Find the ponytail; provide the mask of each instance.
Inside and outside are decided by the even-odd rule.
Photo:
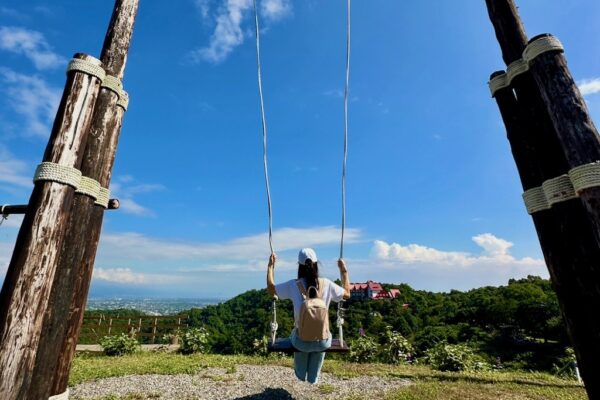
[[[311,286],[319,290],[319,283],[318,279],[319,275],[318,270],[318,263],[314,262],[310,259],[307,259],[305,264],[299,264],[298,275],[298,279],[304,278],[306,281],[306,286],[309,297],[312,298],[316,297],[317,295],[316,291],[312,290],[308,290]]]

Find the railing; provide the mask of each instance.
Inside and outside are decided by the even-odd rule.
[[[139,339],[140,343],[144,343],[155,344],[157,337],[178,332],[179,330],[188,326],[187,321],[188,315],[164,316],[150,316],[120,317],[101,314],[97,316],[84,317],[78,343],[85,344],[91,344],[98,343],[101,338],[105,336],[118,335],[122,333],[133,334]]]

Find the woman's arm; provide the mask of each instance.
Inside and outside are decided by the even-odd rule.
[[[344,289],[344,299],[347,299],[351,297],[350,289],[350,285],[348,273],[344,260],[340,258],[338,261],[338,265],[340,272],[342,286]]]
[[[274,278],[274,270],[276,258],[276,254],[272,253],[269,259],[267,274],[267,290],[268,294],[272,295],[276,294]]]

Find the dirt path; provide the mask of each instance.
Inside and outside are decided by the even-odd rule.
[[[354,395],[360,398],[378,398],[386,392],[410,384],[408,380],[366,376],[348,379],[342,379],[326,373],[322,374],[319,384],[313,385],[297,380],[292,369],[278,366],[264,366],[240,365],[234,370],[226,370],[222,368],[208,368],[194,375],[142,375],[108,378],[77,385],[71,389],[71,399],[120,399],[135,400],[154,399],[169,400],[173,399],[182,400],[200,399],[211,400],[239,399],[248,400],[334,399],[341,400]]]

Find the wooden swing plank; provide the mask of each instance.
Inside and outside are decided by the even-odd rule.
[[[287,354],[292,354],[298,350],[293,347],[288,339],[282,338],[284,339],[276,339],[274,344],[270,340],[267,348],[268,352],[281,352]],[[349,351],[346,341],[341,345],[339,339],[333,339],[331,347],[324,351],[327,353],[345,353]]]

